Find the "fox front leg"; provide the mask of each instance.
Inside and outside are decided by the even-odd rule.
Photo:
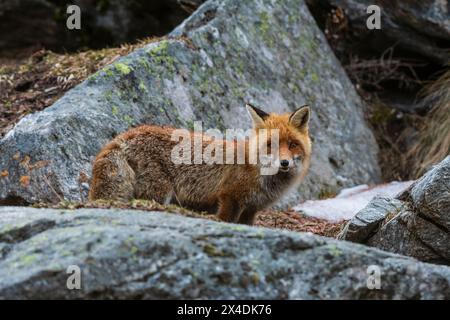
[[[253,225],[255,220],[257,210],[255,209],[257,208],[249,207],[248,207],[242,212],[238,220],[238,223],[242,224]]]
[[[228,196],[223,196],[219,199],[218,214],[219,219],[225,222],[237,223],[242,212],[242,211],[241,207],[237,201],[232,198]]]

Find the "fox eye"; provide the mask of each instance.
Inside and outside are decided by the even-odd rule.
[[[289,146],[290,149],[294,149],[294,148],[298,147],[298,144],[294,142],[291,142]]]

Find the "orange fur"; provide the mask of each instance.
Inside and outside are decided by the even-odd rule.
[[[311,144],[308,131],[309,107],[304,107],[291,114],[267,114],[253,107],[249,107],[256,131],[255,139],[264,139],[259,133],[261,129],[279,129],[279,158],[289,162],[289,170],[269,176],[261,175],[259,163],[255,164],[248,163],[248,156],[251,151],[249,147],[249,140],[245,140],[245,164],[174,164],[171,159],[172,149],[179,143],[170,139],[175,128],[151,126],[146,125],[132,129],[118,136],[104,147],[94,161],[90,195],[90,200],[109,199],[129,200],[133,198],[152,199],[162,203],[175,203],[192,209],[217,213],[223,221],[253,224],[256,212],[265,208],[279,199],[287,191],[301,181],[309,166],[311,151]],[[227,150],[237,148],[237,141],[218,141],[203,135],[203,150],[212,143],[223,142],[224,158]],[[195,134],[191,132],[191,140]],[[273,152],[269,145],[269,151]]]

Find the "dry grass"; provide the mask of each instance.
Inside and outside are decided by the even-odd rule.
[[[423,93],[424,97],[423,104],[431,109],[427,116],[422,121],[422,125],[420,137],[416,144],[411,148],[407,154],[408,163],[412,166],[414,174],[414,178],[418,178],[433,165],[443,160],[446,156],[450,154],[450,71],[447,71],[443,76],[424,89]]]
[[[412,114],[405,114],[399,119],[395,110],[376,98],[371,98],[371,113],[369,119],[375,133],[380,150],[379,155],[379,161],[383,174],[384,180],[416,179],[423,175],[430,167],[444,159],[450,152],[450,70],[423,90],[420,102],[426,109],[431,109],[426,115]]]
[[[371,96],[368,100],[370,105],[370,111],[367,116],[374,133],[379,149],[378,160],[382,173],[383,181],[404,180],[408,175],[408,170],[406,170],[406,162],[405,133],[409,128],[414,126],[413,121],[414,116],[406,115],[398,119],[398,114],[395,110],[375,96]]]
[[[275,229],[280,229],[298,232],[309,232],[328,237],[336,237],[345,222],[337,223],[331,223],[325,220],[309,217],[293,211],[281,211],[267,210],[258,213],[256,218],[255,225],[261,227],[265,227]],[[162,205],[154,201],[148,200],[134,200],[130,202],[110,201],[98,200],[93,202],[85,203],[63,201],[57,204],[50,204],[46,203],[33,205],[34,207],[41,208],[67,209],[71,210],[83,208],[94,208],[111,209],[115,208],[165,212],[172,214],[176,214],[189,217],[200,218],[216,221],[220,221],[217,216],[200,212],[196,212],[174,205]]]
[[[407,88],[417,84],[422,84],[414,69],[423,65],[415,61],[404,59],[394,58],[394,47],[389,47],[379,58],[373,59],[361,59],[356,56],[351,56],[349,59],[349,63],[344,66],[351,80],[356,84],[357,88],[370,88],[373,90],[383,90],[383,82],[390,81],[394,81],[398,83],[398,89]]]

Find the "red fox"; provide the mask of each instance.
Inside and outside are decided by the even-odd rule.
[[[216,213],[222,221],[252,225],[254,221],[256,212],[266,208],[279,199],[291,188],[295,186],[303,179],[309,167],[311,152],[311,143],[308,127],[310,116],[310,108],[306,105],[289,114],[269,114],[248,104],[247,109],[252,119],[255,134],[245,140],[215,140],[206,135],[201,135],[200,146],[203,152],[214,143],[221,143],[224,153],[235,151],[240,142],[245,148],[245,163],[215,163],[211,164],[173,163],[173,151],[179,143],[172,138],[177,129],[166,127],[144,125],[122,133],[104,147],[94,161],[89,200],[104,199],[128,201],[134,198],[154,200],[160,203],[173,203],[195,210]],[[251,146],[254,138],[262,145],[266,145],[268,155],[277,158],[275,174],[267,175],[262,174],[261,168],[263,164],[260,158],[253,164],[248,160],[257,151]],[[278,132],[278,143],[273,142],[270,135],[261,135],[262,129]],[[198,136],[197,132],[188,131],[191,140],[195,140]]]

